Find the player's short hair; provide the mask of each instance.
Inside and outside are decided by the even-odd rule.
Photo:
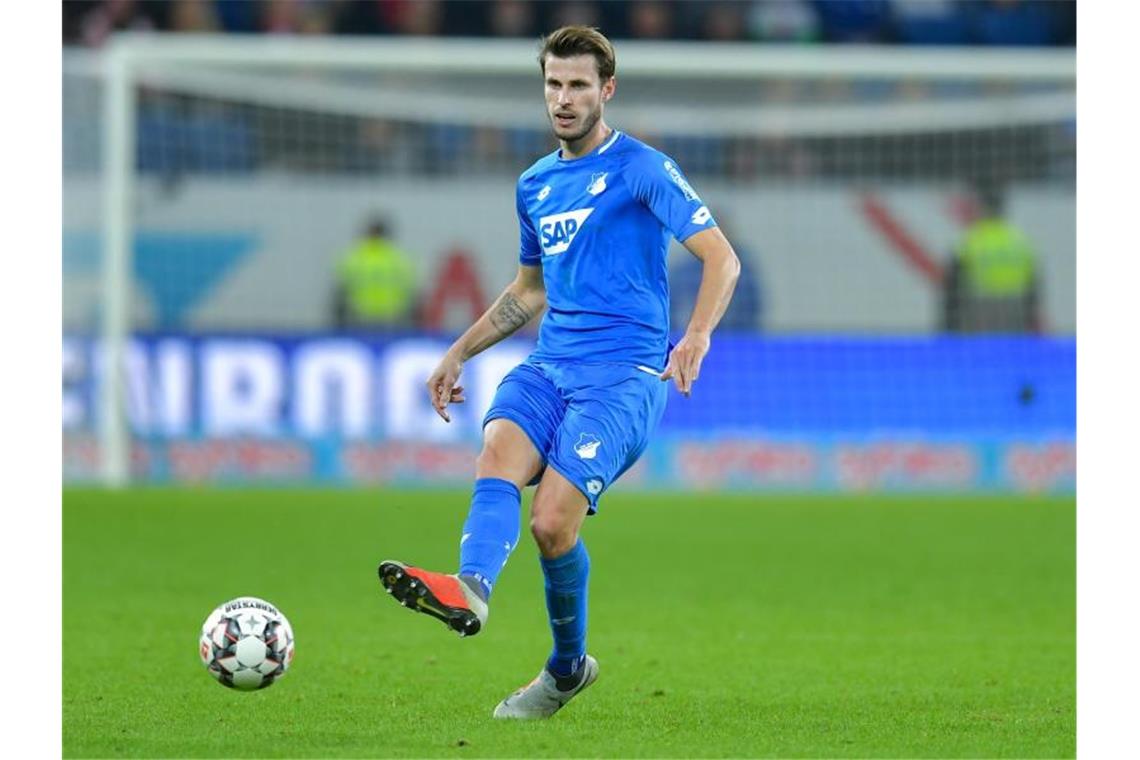
[[[542,38],[538,61],[545,76],[545,60],[548,54],[562,59],[581,55],[592,55],[595,59],[600,80],[604,83],[615,75],[616,67],[616,55],[612,43],[596,28],[577,25],[563,26]]]

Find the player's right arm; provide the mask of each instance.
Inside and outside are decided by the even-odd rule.
[[[445,421],[451,422],[446,408],[449,403],[462,403],[465,399],[462,386],[457,385],[463,364],[469,359],[514,333],[543,311],[546,305],[546,293],[540,265],[520,264],[516,278],[501,294],[491,307],[452,345],[426,383],[433,407]]]

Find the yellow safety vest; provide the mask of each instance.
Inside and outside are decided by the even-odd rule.
[[[384,240],[366,239],[350,250],[340,265],[340,279],[346,291],[348,302],[356,318],[372,321],[390,321],[405,316],[414,297],[415,277],[414,269],[404,254],[392,244]]]
[[[1025,235],[1014,226],[1000,219],[982,219],[971,226],[959,247],[958,254],[970,291],[977,295],[992,297],[1006,297],[1022,295],[1029,289],[1033,278],[1035,259],[1034,251]]]

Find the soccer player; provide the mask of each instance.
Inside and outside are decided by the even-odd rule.
[[[487,312],[452,345],[426,383],[435,411],[449,422],[448,405],[465,401],[459,379],[464,362],[518,330],[545,309],[535,350],[503,379],[483,422],[483,440],[469,513],[462,531],[458,574],[441,574],[387,560],[378,567],[382,586],[404,605],[442,620],[462,636],[475,634],[486,624],[493,587],[520,535],[521,489],[537,484],[529,525],[541,556],[553,650],[537,678],[500,702],[493,712],[496,718],[546,718],[595,681],[599,665],[586,651],[588,555],[579,533],[586,516],[596,512],[600,496],[640,457],[663,413],[669,379],[688,397],[710,346],[710,335],[729,303],[741,264],[702,201],[671,158],[606,124],[603,109],[616,91],[614,48],[597,29],[568,25],[544,37],[538,61],[543,75],[547,113],[561,148],[527,168],[517,183],[516,201],[521,237],[518,274]],[[670,235],[703,262],[702,282],[685,334],[676,347],[670,347],[667,254]]]

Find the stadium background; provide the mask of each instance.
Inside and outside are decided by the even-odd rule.
[[[161,651],[164,625],[180,626],[229,596],[262,590],[295,620],[305,693],[332,696],[344,687],[316,668],[327,640],[305,651],[306,635],[333,619],[354,630],[391,622],[382,611],[342,612],[374,589],[341,588],[344,556],[386,548],[447,564],[477,452],[480,418],[500,377],[528,352],[534,326],[464,368],[470,401],[443,426],[422,395],[422,382],[451,338],[495,297],[517,266],[514,178],[551,146],[532,63],[538,33],[562,22],[595,23],[617,40],[619,89],[607,120],[675,157],[738,248],[745,270],[743,304],[718,334],[692,399],[674,393],[652,448],[610,495],[614,536],[641,537],[632,520],[673,513],[688,537],[743,573],[788,579],[763,594],[774,616],[763,657],[791,694],[816,661],[869,685],[888,664],[852,643],[862,634],[902,657],[901,702],[882,701],[878,725],[858,690],[802,695],[805,705],[858,713],[873,727],[834,737],[786,704],[753,733],[722,717],[738,744],[673,734],[674,724],[645,724],[655,738],[583,745],[582,754],[1065,755],[1073,754],[1073,496],[1076,478],[1075,158],[1075,4],[1035,2],[67,2],[63,4],[63,402],[65,601],[65,754],[374,754],[439,755],[451,734],[420,745],[370,737],[275,746],[207,744],[173,706],[121,733],[111,705],[139,710],[122,679],[148,677],[122,653],[74,644],[88,631],[173,590],[180,595],[140,628]],[[978,186],[1000,186],[1008,219],[1031,239],[1040,276],[1037,317],[1027,329],[946,330],[943,286],[955,247],[978,214]],[[338,261],[377,215],[415,263],[417,308],[408,323],[371,329],[338,328],[333,306]],[[231,558],[191,572],[195,525],[234,525],[312,559],[294,570],[254,550],[256,570]],[[559,754],[558,745],[512,744],[465,723],[457,731],[491,754]],[[651,558],[599,531],[593,545],[632,578]],[[115,58],[132,63],[130,123],[113,126]],[[803,629],[799,644],[842,620],[852,638],[833,640],[834,661],[814,649],[779,648]],[[669,259],[681,319],[694,271],[677,245]],[[498,636],[514,645],[536,626],[504,604]],[[733,538],[685,520],[692,504],[741,528]],[[205,714],[217,694],[174,688],[188,715]],[[669,716],[708,712],[701,683],[679,675],[695,692]],[[407,509],[421,510],[436,536],[399,541],[413,526]],[[399,629],[411,661],[433,663],[437,653]],[[738,646],[712,615],[703,647]],[[949,706],[938,727],[898,713],[921,715],[929,699]],[[625,641],[600,623],[594,640],[611,652]],[[713,593],[691,617],[738,604]],[[116,186],[114,146],[126,146],[129,168]],[[379,538],[333,536],[334,525],[356,525]],[[463,697],[477,711],[503,684]],[[114,668],[105,706],[89,696]],[[376,644],[364,634],[335,642],[348,650]],[[504,576],[518,595],[534,568]],[[482,664],[448,651],[481,678],[494,679]],[[595,586],[600,621],[613,600]],[[115,234],[127,255],[114,276]],[[639,639],[646,668],[657,642]],[[247,708],[268,718],[282,702]],[[693,673],[710,666],[694,652]],[[132,486],[104,494],[89,486]]]
[[[1075,471],[1075,83],[1064,45],[1072,41],[1071,6],[1059,3],[663,3],[286,3],[65,3],[67,39],[98,44],[109,29],[225,30],[231,45],[259,29],[337,44],[336,32],[376,32],[378,44],[411,44],[433,56],[451,33],[489,34],[509,16],[518,35],[567,18],[613,24],[620,38],[636,34],[656,9],[657,26],[731,46],[747,38],[804,40],[754,49],[794,72],[725,77],[629,74],[612,109],[615,124],[658,145],[679,162],[729,232],[746,265],[737,310],[720,333],[698,395],[672,398],[657,444],[624,485],[757,488],[1072,491]],[[280,65],[267,73],[249,65],[143,62],[133,146],[130,273],[122,298],[131,335],[119,399],[130,432],[133,476],[141,480],[369,483],[464,483],[478,439],[478,422],[501,373],[528,350],[528,338],[510,341],[466,369],[473,400],[451,426],[437,425],[418,384],[447,339],[478,315],[513,274],[516,229],[511,202],[514,177],[551,143],[531,93],[531,42],[482,39],[520,64],[508,73],[480,77],[406,66],[400,71]],[[102,330],[108,286],[104,276],[106,99],[97,83],[97,52],[68,48],[64,76],[64,433],[66,477],[80,482],[100,476],[101,370],[93,336]],[[942,328],[943,275],[954,247],[978,209],[970,191],[980,181],[1000,183],[1009,218],[1032,240],[1040,273],[1039,324],[1032,334],[948,335]],[[338,332],[331,307],[337,263],[370,218],[383,215],[416,267],[418,311],[400,330]],[[806,40],[949,44],[1057,45],[992,65],[1025,73],[987,76],[967,52],[951,52],[908,76],[900,45],[879,47],[883,74],[853,74],[841,46]],[[671,255],[678,302],[695,276],[677,245]],[[797,74],[793,67],[816,50],[816,65]],[[682,329],[688,305],[677,303],[675,330]]]

